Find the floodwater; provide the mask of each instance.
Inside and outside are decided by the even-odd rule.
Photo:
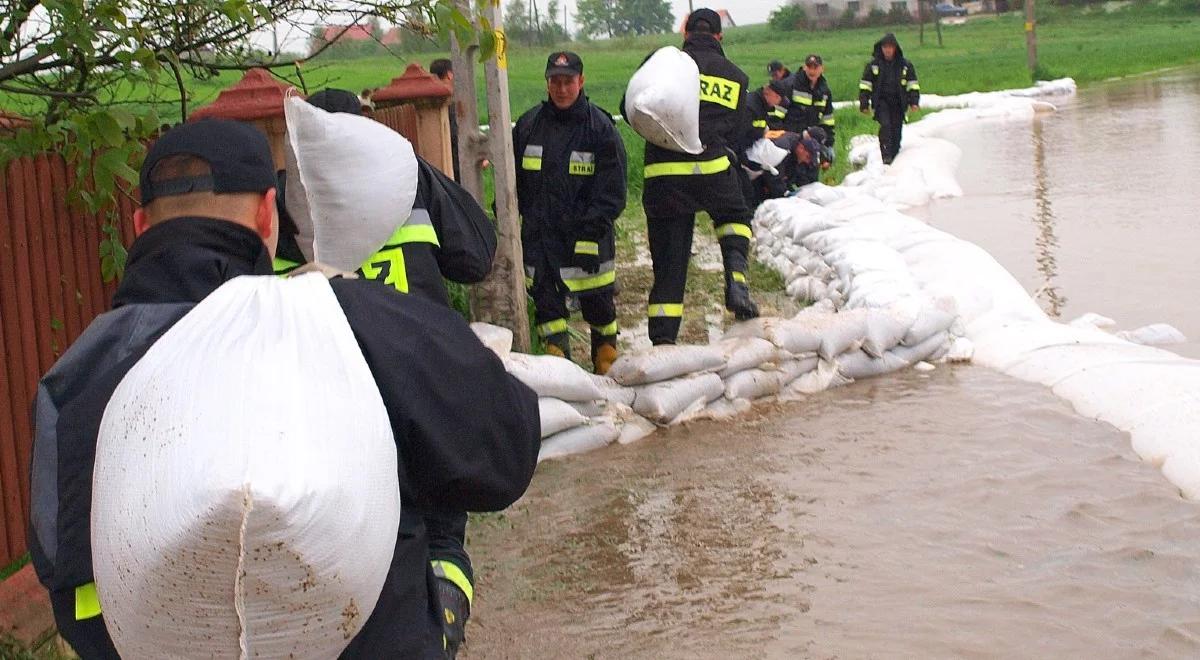
[[[542,465],[527,497],[503,515],[473,523],[471,548],[480,574],[479,594],[471,624],[469,658],[652,658],[729,657],[830,658],[1023,657],[1200,657],[1200,564],[1194,559],[1200,531],[1200,506],[1183,500],[1159,473],[1132,454],[1127,436],[1108,426],[1080,418],[1050,392],[982,368],[940,367],[929,375],[911,371],[819,394],[801,402],[765,408],[736,424],[704,422],[662,432],[641,442]]]
[[[927,209],[913,213],[939,228],[984,247],[1021,282],[1049,314],[1067,321],[1089,311],[1116,319],[1121,330],[1159,322],[1171,323],[1188,337],[1189,343],[1164,348],[1200,359],[1200,306],[1195,303],[1200,281],[1200,112],[1200,69],[1190,68],[1164,74],[1116,81],[1082,89],[1074,98],[1050,99],[1060,110],[1031,122],[989,122],[956,128],[943,135],[964,149],[958,178],[966,194],[962,198],[936,201]]]
[[[1124,433],[1076,415],[1048,390],[980,368],[943,366],[928,374],[910,371],[815,395],[800,402],[762,406],[735,423],[701,422],[661,432],[639,443],[541,465],[528,495],[508,511],[472,522],[470,543],[479,582],[464,658],[976,658],[1015,657],[1200,658],[1200,504],[1184,501],[1153,466],[1138,461]],[[1100,85],[1061,105],[1062,112],[1033,124],[989,124],[948,136],[965,148],[960,177],[967,197],[939,202],[925,212],[935,225],[982,245],[1007,266],[1051,314],[1067,319],[1090,310],[1111,316],[1125,329],[1157,321],[1173,323],[1193,341],[1173,349],[1200,358],[1200,312],[1193,302],[1200,271],[1197,207],[1200,160],[1200,71]]]

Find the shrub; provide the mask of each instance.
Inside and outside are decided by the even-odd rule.
[[[804,7],[797,5],[785,5],[780,7],[771,13],[768,20],[769,24],[773,29],[781,31],[796,31],[805,29],[808,25],[808,18]]]

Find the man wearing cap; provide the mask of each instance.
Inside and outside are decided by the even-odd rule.
[[[418,172],[416,197],[410,217],[399,224],[390,239],[357,270],[363,278],[383,281],[402,293],[409,293],[447,307],[451,305],[444,279],[462,283],[476,283],[485,278],[490,269],[496,246],[495,230],[485,212],[468,191],[417,155]],[[465,536],[468,517],[465,512],[421,511],[420,520],[409,520],[408,514],[417,512],[410,506],[402,521],[409,527],[424,525],[424,535],[429,539],[429,558],[435,574],[446,626],[447,649],[451,657],[464,640],[474,594],[474,574],[470,557],[465,548]],[[330,88],[318,91],[307,99],[309,103],[328,112],[358,114],[354,96],[349,91]],[[293,261],[282,265],[287,269],[303,263],[303,256],[293,256],[299,251],[286,248]],[[285,235],[281,239],[281,248],[295,239]]]
[[[576,53],[561,51],[549,55],[545,71],[549,99],[528,111],[517,122],[513,132],[519,210],[522,217],[522,244],[527,287],[535,306],[535,325],[547,353],[571,359],[566,296],[577,295],[583,317],[591,327],[591,357],[595,373],[605,374],[617,357],[617,324],[614,297],[615,273],[615,223],[626,204],[626,150],[610,114],[590,102],[584,91],[583,62]]]
[[[747,101],[747,110],[750,115],[753,128],[769,131],[784,130],[791,91],[790,86],[786,81],[778,80],[773,80],[762,87],[748,94]]]
[[[792,76],[792,72],[779,60],[772,60],[768,65],[768,75],[772,81],[778,81],[783,80]]]
[[[725,282],[725,306],[739,321],[758,317],[758,308],[751,298],[746,278],[751,231],[751,212],[744,199],[738,171],[738,156],[734,150],[752,127],[752,120],[747,110],[748,76],[723,55],[720,17],[714,10],[703,8],[690,13],[686,21],[683,51],[693,58],[700,72],[699,136],[705,150],[696,155],[667,150],[647,142],[645,147],[643,204],[647,218],[647,234],[655,279],[649,295],[649,338],[653,344],[675,344],[682,322],[687,275],[696,213],[705,210],[713,220],[723,259]]]
[[[775,145],[787,151],[788,155],[776,166],[777,174],[765,173],[754,180],[753,187],[757,203],[787,196],[791,191],[818,180],[821,159],[822,147],[817,140],[791,132],[786,132],[782,135],[772,138]]]
[[[869,115],[874,107],[874,119],[879,123],[879,138],[881,154],[885,164],[891,164],[900,150],[903,124],[906,120],[906,112],[919,110],[920,86],[914,66],[905,58],[894,34],[888,33],[874,45],[873,58],[865,67],[859,87],[860,111]]]
[[[813,53],[805,58],[803,69],[800,75],[793,76],[793,87],[791,91],[791,103],[785,123],[789,131],[802,133],[810,127],[821,127],[825,135],[823,145],[829,147],[833,147],[835,126],[834,105],[830,88],[823,74],[824,70],[822,57]]]
[[[274,169],[265,136],[250,126],[222,120],[204,120],[170,129],[152,145],[140,173],[141,208],[133,216],[137,237],[129,251],[126,272],[114,296],[113,310],[98,317],[40,381],[36,402],[32,469],[30,551],[40,581],[48,589],[59,633],[84,660],[119,658],[106,626],[93,577],[89,526],[97,436],[107,403],[125,375],[163,334],[220,285],[238,276],[271,276],[278,226]],[[379,283],[338,277],[329,283],[378,386],[397,444],[401,501],[437,510],[500,510],[524,493],[536,464],[540,433],[536,394],[508,375],[499,359],[479,342],[460,315],[415,296],[401,296]],[[346,658],[441,658],[444,653],[443,628],[433,593],[435,578],[427,560],[427,542],[423,535],[409,535],[402,526],[378,603],[342,656]],[[202,594],[168,594],[173,597],[205,599]],[[263,408],[264,417],[279,413]]]

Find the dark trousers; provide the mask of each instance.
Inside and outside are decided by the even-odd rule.
[[[717,174],[654,177],[646,181],[642,198],[647,217],[647,235],[653,266],[654,282],[649,295],[649,337],[654,344],[673,343],[677,338],[682,322],[683,303],[692,244],[696,211],[706,211],[713,220],[721,249],[727,288],[732,281],[744,279],[748,263],[751,212],[747,206],[741,181],[735,169],[736,164],[728,170]]]
[[[423,517],[429,541],[429,561],[448,561],[458,566],[472,583],[474,583],[473,570],[470,558],[465,549],[465,534],[468,517],[464,511],[456,513],[424,513]]]
[[[881,154],[885,163],[891,163],[898,154],[901,145],[902,129],[905,122],[905,107],[902,100],[882,97],[876,102],[875,111],[875,118],[879,125],[879,138]]]
[[[535,324],[544,340],[565,342],[566,331],[542,331],[546,325],[568,320],[571,316],[566,304],[566,297],[571,293],[559,276],[558,269],[546,259],[535,266],[532,285],[527,290],[535,305]],[[576,293],[583,318],[592,328],[593,351],[600,342],[615,343],[616,332],[612,328],[617,316],[614,299],[614,286],[608,285],[600,288]]]

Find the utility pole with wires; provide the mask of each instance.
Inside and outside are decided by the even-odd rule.
[[[1038,65],[1036,27],[1035,6],[1035,0],[1024,0],[1026,20],[1024,26],[1027,44],[1027,59],[1028,67],[1031,73],[1036,74]]]

